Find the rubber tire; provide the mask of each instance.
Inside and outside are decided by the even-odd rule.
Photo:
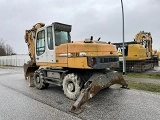
[[[49,85],[49,84],[44,82],[43,78],[43,74],[40,70],[36,70],[38,71],[35,71],[34,76],[34,84],[36,88],[40,90],[48,87]],[[39,77],[39,82],[37,82],[37,77]]]
[[[81,92],[82,84],[82,82],[80,76],[77,75],[79,74],[71,73],[69,74],[68,74],[64,77],[63,82],[63,89],[64,93],[69,99],[73,100],[77,100],[77,99],[79,96]],[[72,82],[73,83],[75,87],[74,88],[74,92],[72,92],[67,89],[68,83],[69,83]]]

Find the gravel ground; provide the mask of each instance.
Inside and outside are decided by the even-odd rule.
[[[38,115],[40,120],[44,120],[46,117],[40,117],[42,115],[49,114],[46,119],[53,119],[56,112],[56,116],[60,118],[64,116],[64,114],[69,117],[74,119],[74,117],[78,119],[79,118],[85,120],[111,120],[109,119],[116,120],[160,120],[160,108],[156,106],[160,106],[160,94],[158,93],[149,92],[131,89],[122,89],[117,86],[112,86],[108,89],[105,89],[101,91],[94,97],[88,101],[82,106],[83,110],[82,114],[77,115],[73,114],[68,111],[70,107],[74,102],[74,101],[67,99],[63,92],[61,87],[55,86],[49,86],[49,88],[44,90],[37,90],[36,88],[28,87],[27,83],[23,75],[23,68],[15,68],[13,69],[0,69],[0,79],[1,95],[1,99],[4,103],[1,102],[4,107],[0,109],[0,117],[4,118],[7,116],[2,113],[9,115],[8,119],[16,116],[14,115],[20,111],[19,117],[23,119],[29,119],[27,115],[31,115],[33,117],[34,113],[25,107],[21,101],[25,100],[27,106],[31,106],[30,110],[36,109],[37,117]],[[6,113],[7,106],[13,108]],[[40,107],[35,108],[37,102],[43,109]],[[27,111],[31,112],[31,114],[24,112],[24,116],[22,111]],[[42,113],[44,109],[48,109],[49,111],[45,111]],[[33,99],[33,104],[28,104],[32,101]],[[48,113],[50,112],[54,114]],[[14,96],[15,98],[11,97]],[[10,102],[15,101],[12,103]]]

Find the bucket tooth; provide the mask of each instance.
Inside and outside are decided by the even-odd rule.
[[[74,113],[75,113],[75,111],[79,109],[90,97],[89,94],[89,88],[85,89],[82,90],[80,95],[76,101],[72,106],[70,111]]]

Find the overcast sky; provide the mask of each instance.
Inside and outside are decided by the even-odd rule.
[[[83,40],[92,36],[97,40],[100,36],[102,41],[121,42],[122,40],[122,23],[121,4],[120,0],[0,0],[0,39],[2,39],[11,46],[12,46],[15,52],[19,54],[24,54],[28,53],[28,49],[24,39],[25,30],[32,28],[33,25],[39,22],[44,22],[47,26],[53,22],[60,22],[72,25],[72,30],[71,34],[72,38],[72,41]],[[125,41],[132,41],[136,34],[141,31],[151,32],[153,40],[153,49],[160,50],[160,0],[123,0],[124,7],[125,21]]]

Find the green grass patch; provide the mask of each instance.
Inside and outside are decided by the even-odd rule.
[[[148,91],[155,92],[160,92],[160,85],[155,84],[151,83],[147,83],[135,82],[127,81],[127,82],[129,86],[129,88],[131,88],[135,89]]]
[[[126,73],[125,75],[130,77],[143,78],[148,78],[159,79],[160,81],[160,74],[152,74],[138,73]]]

